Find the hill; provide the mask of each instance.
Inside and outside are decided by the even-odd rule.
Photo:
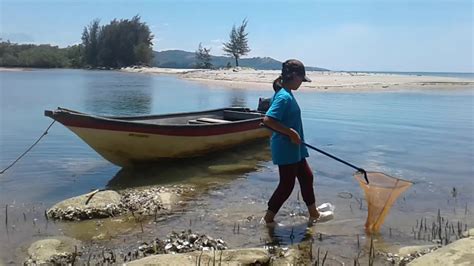
[[[154,51],[154,58],[152,64],[153,67],[172,68],[194,68],[195,64],[195,53],[179,50],[168,50],[164,51]],[[251,58],[243,58],[239,60],[239,65],[243,67],[248,67],[265,70],[280,70],[282,62],[269,57],[255,57]],[[219,68],[226,67],[229,63],[233,66],[235,65],[235,61],[232,57],[218,56],[211,56],[212,60],[211,62],[215,68]],[[308,67],[305,68],[309,71],[328,71],[326,69],[315,67]]]

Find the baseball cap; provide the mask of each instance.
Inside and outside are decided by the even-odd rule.
[[[285,76],[294,73],[302,77],[304,82],[311,82],[311,79],[307,77],[305,72],[305,68],[302,62],[298,60],[294,59],[290,59],[283,62],[282,67],[282,75]]]

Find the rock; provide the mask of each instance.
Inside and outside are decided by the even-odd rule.
[[[164,250],[173,252],[182,253],[189,252],[199,250],[222,250],[227,249],[227,244],[221,239],[215,239],[209,236],[205,235],[199,235],[195,234],[190,230],[186,231],[182,231],[181,233],[172,232],[165,241],[166,245]]]
[[[194,188],[190,186],[174,185],[171,187],[164,187],[160,186],[135,189],[128,189],[121,191],[122,195],[122,201],[121,206],[125,211],[129,211],[137,213],[141,215],[156,215],[157,212],[161,210],[170,210],[178,204],[182,199],[184,194],[194,191]]]
[[[189,230],[178,233],[173,231],[163,241],[157,238],[150,242],[143,242],[138,248],[131,251],[124,257],[124,261],[128,261],[135,260],[148,255],[169,254],[174,254],[179,253],[181,254],[193,252],[208,251],[212,252],[214,250],[217,252],[227,249],[227,244],[222,239],[216,238],[202,234],[194,233],[190,230]]]
[[[431,253],[429,253],[414,260],[407,265],[413,266],[430,265],[442,265],[446,266],[453,265],[473,265],[474,261],[474,237],[471,237],[458,240]]]
[[[418,246],[409,246],[403,247],[399,249],[398,254],[400,256],[407,256],[412,254],[421,253],[425,253],[426,251],[434,248],[438,246],[436,245],[422,245]]]
[[[164,192],[165,188],[161,187],[150,187],[143,189],[127,189],[121,192],[122,194],[122,200],[121,205],[125,210],[143,215],[151,215],[163,208],[160,199],[160,194]]]
[[[472,228],[468,230],[463,232],[462,235],[464,237],[473,237],[474,235],[474,228]]]
[[[159,200],[160,200],[163,207],[164,208],[169,210],[172,209],[173,206],[176,205],[179,200],[179,196],[174,193],[170,192],[163,192],[159,194]]]
[[[106,234],[105,233],[101,233],[97,235],[92,237],[92,240],[104,240],[106,238]]]
[[[273,259],[271,265],[298,265],[298,258],[301,257],[301,252],[295,248],[291,248],[286,250],[282,251],[283,253]]]
[[[256,165],[238,164],[230,164],[226,165],[217,165],[209,166],[208,168],[209,172],[213,173],[214,174],[235,174],[244,173],[248,172],[253,171],[256,169]]]
[[[143,189],[125,189],[119,193],[111,190],[103,191],[97,190],[90,193],[68,199],[58,203],[49,209],[47,212],[48,217],[55,219],[68,220],[76,221],[81,220],[112,217],[118,215],[129,213],[141,215],[156,215],[161,209],[169,210],[176,205],[182,197],[183,193],[193,191],[193,188],[188,186],[179,186],[175,185],[171,187],[150,187]]]
[[[121,201],[121,196],[117,192],[110,190],[104,191],[96,191],[61,201],[50,208],[47,212],[48,217],[55,219],[70,220],[78,220],[110,217],[119,214],[120,210],[119,206]]]
[[[66,264],[71,263],[76,255],[79,255],[80,251],[81,242],[75,239],[70,238],[66,237],[57,237],[53,238],[45,239],[33,242],[28,249],[29,258],[24,264],[42,264],[46,263],[59,264]]]
[[[207,265],[214,265],[214,260],[216,265],[240,265],[267,264],[270,260],[270,255],[268,251],[262,248],[249,248],[247,249],[240,249],[217,251],[195,251],[190,253],[176,254],[168,254],[156,255],[147,257],[127,263],[127,265],[200,265],[198,264]]]

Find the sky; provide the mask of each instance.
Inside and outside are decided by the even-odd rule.
[[[298,58],[307,65],[335,70],[358,71],[412,71],[435,72],[474,72],[473,41],[474,29],[473,0],[465,0],[292,0],[280,1],[258,0],[193,0],[182,1],[176,0],[94,0],[0,0],[0,38],[17,43],[51,44],[63,47],[80,43],[83,29],[94,19],[100,19],[101,25],[106,25],[113,19],[129,19],[138,14],[149,27],[154,35],[154,51],[176,49],[195,52],[200,42],[205,47],[211,48],[212,55],[223,55],[222,43],[227,41],[233,25],[239,25],[245,17],[248,21],[247,28],[250,52],[246,57],[270,57],[282,61],[291,58]]]

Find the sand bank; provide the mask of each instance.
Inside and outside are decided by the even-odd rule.
[[[389,74],[350,72],[312,71],[306,74],[314,81],[310,83],[304,83],[299,90],[306,91],[390,91],[428,89],[456,89],[474,88],[474,79],[468,79],[443,77]],[[125,68],[121,71],[138,73],[159,74],[175,75],[180,78],[188,80],[200,82],[207,85],[243,89],[256,89],[271,90],[273,80],[279,75],[280,71],[276,70],[231,69],[213,70],[187,69],[149,68],[138,68]]]
[[[20,68],[4,67],[0,67],[0,72],[11,72],[26,71],[30,71],[33,69],[29,68]]]

